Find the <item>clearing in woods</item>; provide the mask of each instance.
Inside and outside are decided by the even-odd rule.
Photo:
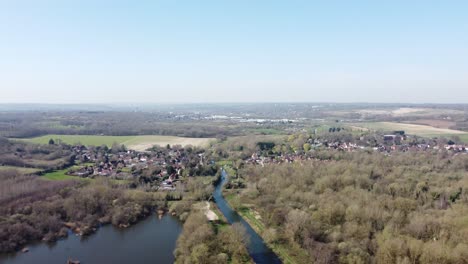
[[[188,145],[199,146],[208,146],[211,141],[215,139],[211,138],[191,138],[172,136],[146,135],[138,136],[110,136],[88,135],[58,135],[52,134],[33,138],[21,139],[30,142],[40,144],[48,144],[50,139],[52,139],[56,142],[61,141],[68,144],[78,144],[99,146],[102,145],[106,145],[110,148],[114,143],[123,144],[128,148],[139,151],[143,151],[155,145],[164,146],[168,144],[173,145],[180,145],[184,146]]]

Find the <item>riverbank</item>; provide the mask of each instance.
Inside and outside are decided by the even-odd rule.
[[[236,263],[252,264],[253,262],[246,248],[246,244],[248,241],[245,229],[238,225],[229,225],[214,205],[207,202],[200,202],[194,205],[183,226],[183,231],[177,241],[177,246],[174,252],[176,264],[191,263],[217,263],[221,264]],[[214,220],[212,215],[207,215],[207,203],[210,205],[210,211],[216,216]]]
[[[190,210],[192,204],[199,199],[208,199],[213,191],[213,182],[217,179],[214,177],[195,177],[187,179],[186,188],[184,192],[171,191],[146,192],[139,189],[129,189],[124,186],[113,184],[111,180],[105,179],[98,179],[85,183],[53,189],[55,191],[42,192],[40,198],[35,201],[27,200],[17,200],[10,210],[6,207],[1,208],[5,211],[4,216],[0,218],[0,253],[5,253],[18,251],[38,241],[53,242],[65,237],[69,234],[68,230],[85,237],[94,233],[102,226],[109,224],[121,228],[127,228],[136,224],[151,213],[169,211],[183,221]],[[64,183],[69,181],[52,181],[48,184]],[[36,178],[40,183],[45,182]]]
[[[217,191],[212,189],[210,195],[207,199],[198,199],[171,205],[170,213],[176,213],[183,209],[187,210],[179,217],[184,220],[183,231],[177,241],[177,246],[174,251],[175,259],[175,263],[240,263],[254,263],[250,257],[246,248],[246,239],[245,230],[237,226],[233,226],[229,224],[226,218],[219,209],[216,203],[212,201],[212,194]],[[204,183],[208,183],[215,186],[221,184],[222,179],[220,171],[216,176],[202,179]]]
[[[236,190],[228,190],[224,189],[223,194],[225,198],[228,203],[259,235],[265,242],[268,247],[274,252],[275,252],[282,261],[287,264],[295,264],[306,263],[311,260],[307,255],[307,253],[297,245],[290,245],[275,243],[272,240],[271,236],[275,236],[276,233],[275,230],[266,230],[266,227],[259,215],[254,209],[243,205],[239,206],[239,203],[234,202],[236,195]]]
[[[231,207],[228,203],[224,198],[223,193],[223,187],[227,181],[228,176],[225,170],[222,170],[222,174],[220,180],[216,185],[215,191],[213,194],[217,206],[222,213],[226,218],[229,224],[238,226],[245,230],[245,231],[248,236],[250,241],[247,245],[247,249],[250,255],[255,263],[282,263],[279,257],[267,246],[263,240],[253,228],[235,211]]]
[[[291,264],[300,263],[307,263],[303,261],[309,261],[303,256],[303,252],[297,250],[293,250],[288,248],[283,245],[271,242],[269,238],[265,234],[265,226],[259,217],[258,213],[254,213],[255,211],[250,208],[243,205],[235,199],[237,194],[236,193],[237,189],[230,189],[222,188],[221,193],[228,205],[243,218],[252,229],[262,238],[264,242],[273,252],[277,254],[280,259],[285,263]],[[232,167],[232,163],[225,162],[224,167],[225,177],[224,181],[228,184],[230,175],[234,175],[235,171]]]

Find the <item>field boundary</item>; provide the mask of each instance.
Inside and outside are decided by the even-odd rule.
[[[195,138],[160,135],[144,135],[122,136],[87,135],[66,135],[51,134],[37,137],[20,139],[15,139],[13,140],[24,141],[39,144],[48,144],[50,139],[64,142],[68,144],[76,144],[80,143],[84,145],[92,145],[96,146],[105,145],[110,147],[115,143],[120,144],[124,144],[127,148],[139,151],[143,151],[155,145],[164,146],[168,144],[171,145],[180,145],[184,146],[188,145],[199,146],[208,146],[211,141],[216,140],[213,138]]]

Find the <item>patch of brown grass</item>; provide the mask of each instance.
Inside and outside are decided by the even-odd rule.
[[[452,121],[446,120],[428,119],[417,119],[419,120],[411,121],[406,122],[408,123],[415,124],[432,126],[432,127],[448,129],[456,125],[456,123]]]

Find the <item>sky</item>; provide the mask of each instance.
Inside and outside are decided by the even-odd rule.
[[[389,1],[301,1],[249,0],[149,1],[69,0],[15,1],[0,0],[0,103],[115,103],[264,102],[376,102],[427,103],[468,103],[468,1],[397,0]]]

